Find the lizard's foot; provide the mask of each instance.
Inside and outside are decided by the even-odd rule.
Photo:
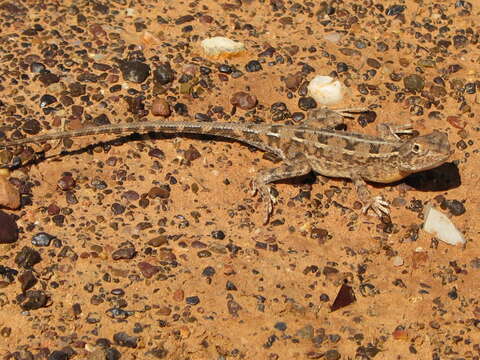
[[[260,197],[265,205],[265,212],[263,224],[267,224],[271,215],[273,211],[273,206],[277,200],[272,194],[270,190],[270,186],[265,184],[259,184],[254,179],[251,184],[252,190],[252,196],[253,196],[259,193]]]
[[[380,196],[376,196],[367,203],[366,203],[362,209],[362,213],[366,214],[367,213],[369,209],[371,209],[375,212],[378,217],[382,217],[385,214],[389,215],[389,208],[388,210],[389,203],[386,201]]]

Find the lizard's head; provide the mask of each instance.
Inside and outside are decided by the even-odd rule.
[[[442,164],[448,159],[451,154],[450,147],[447,134],[437,131],[435,131],[430,134],[413,138],[402,144],[399,150],[400,170],[407,173],[414,173],[435,168]]]

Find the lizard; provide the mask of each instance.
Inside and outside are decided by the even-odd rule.
[[[322,108],[309,111],[305,120],[295,125],[281,124],[231,122],[158,121],[109,124],[72,130],[53,132],[35,136],[13,140],[0,144],[0,148],[16,147],[30,143],[41,143],[52,140],[68,139],[83,136],[93,136],[103,134],[122,134],[155,132],[179,135],[184,134],[208,135],[232,140],[247,144],[263,151],[272,153],[282,160],[279,166],[259,171],[252,183],[252,195],[258,193],[265,204],[264,224],[268,223],[275,200],[270,190],[271,183],[308,174],[313,171],[321,176],[352,179],[357,195],[363,205],[362,212],[366,213],[371,208],[379,217],[389,213],[388,204],[381,196],[372,197],[366,182],[389,183],[398,181],[413,173],[429,170],[445,163],[451,154],[447,133],[434,131],[430,134],[403,139],[399,135],[412,133],[410,125],[393,125],[386,123],[377,125],[377,136],[337,130],[337,126],[343,123],[344,117],[352,117],[352,113],[365,111],[365,109],[341,109],[335,110]]]

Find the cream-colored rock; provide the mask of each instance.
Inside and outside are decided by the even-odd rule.
[[[228,38],[219,36],[205,39],[201,42],[201,46],[206,55],[212,57],[231,57],[237,55],[245,50],[245,46],[242,42],[237,42]]]
[[[327,76],[318,75],[311,80],[308,86],[308,92],[311,97],[315,99],[316,102],[322,105],[334,105],[342,101],[344,96],[344,87],[342,83],[337,79]]]
[[[428,206],[425,212],[425,222],[423,226],[423,230],[433,235],[440,240],[451,245],[464,244],[466,241],[462,233],[460,232],[446,215],[437,210],[432,206]]]

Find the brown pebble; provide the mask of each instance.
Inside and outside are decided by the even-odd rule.
[[[0,206],[10,209],[16,209],[20,207],[20,194],[16,187],[11,184],[6,177],[0,175]]]
[[[298,73],[288,75],[284,80],[286,88],[293,91],[294,90],[295,90],[299,87],[302,82],[303,78],[303,76],[301,72],[296,72]]]
[[[152,105],[151,109],[152,115],[157,116],[167,117],[171,115],[171,109],[169,104],[165,99],[161,98],[155,98],[152,103]]]
[[[159,267],[149,264],[151,263],[144,262],[140,262],[138,265],[139,268],[145,278],[150,278],[156,274],[158,271],[159,273]]]
[[[0,210],[0,244],[15,243],[18,239],[18,227],[13,217],[10,215]]]
[[[178,302],[182,302],[184,298],[184,291],[182,289],[178,289],[174,292],[173,296],[173,300]]]
[[[244,110],[248,110],[252,109],[257,105],[258,101],[255,95],[251,95],[245,92],[236,92],[232,97],[230,101],[232,105],[234,105]]]

